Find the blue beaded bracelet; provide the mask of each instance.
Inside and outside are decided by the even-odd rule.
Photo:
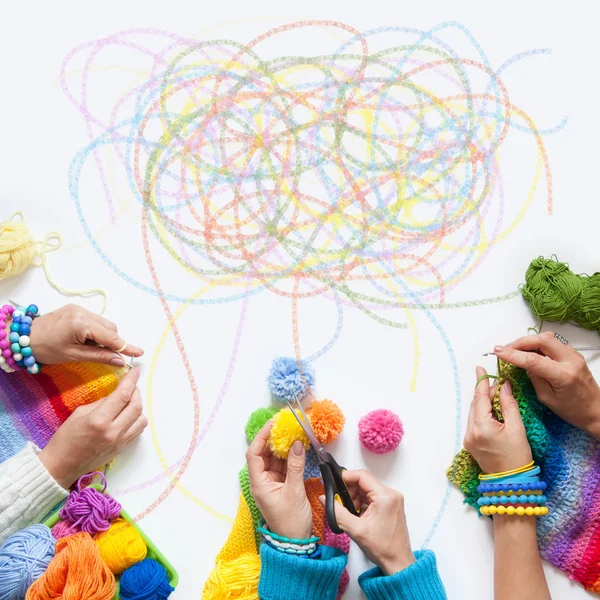
[[[313,543],[318,543],[320,540],[320,538],[315,536],[305,540],[294,538],[288,538],[283,536],[279,536],[267,529],[261,524],[256,530],[264,536],[268,535],[273,539],[285,543],[290,543],[300,545],[305,545]]]
[[[532,504],[545,505],[548,499],[543,495],[526,495],[528,494],[517,495],[513,495],[508,496],[504,495],[498,496],[492,496],[480,497],[477,502],[479,506],[485,506],[503,504],[501,505],[510,504]]]
[[[12,356],[17,366],[26,368],[29,373],[36,374],[41,370],[41,364],[37,363],[30,346],[30,336],[33,319],[39,316],[39,309],[34,303],[26,307],[22,306],[15,309],[12,314],[12,322],[10,326],[10,330],[9,339]]]
[[[509,492],[511,491],[516,492],[520,490],[524,491],[537,490],[545,491],[547,487],[547,483],[538,481],[528,482],[525,481],[521,482],[516,481],[511,483],[488,483],[478,484],[477,491],[481,493],[500,492]]]

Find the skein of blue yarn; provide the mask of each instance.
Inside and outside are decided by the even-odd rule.
[[[37,524],[26,528],[10,536],[4,543],[0,549],[0,600],[24,600],[28,589],[46,570],[55,553],[55,540],[47,526]]]
[[[169,597],[173,590],[169,583],[169,578],[166,569],[154,559],[145,559],[134,565],[123,572],[120,581],[120,594],[121,600],[163,600]]]

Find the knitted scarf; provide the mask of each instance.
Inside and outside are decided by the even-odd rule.
[[[34,442],[38,447],[43,448],[57,429],[77,407],[91,403],[109,395],[116,387],[125,370],[92,363],[70,363],[45,367],[39,374],[34,376],[24,371],[19,371],[7,374],[0,372],[0,463],[21,451],[28,440]]]
[[[568,424],[542,405],[537,399],[534,388],[525,371],[499,361],[498,391],[505,380],[511,381],[514,396],[518,403],[536,464],[541,467],[541,476],[548,485],[545,495],[548,499],[549,514],[537,521],[538,541],[542,557],[565,572],[569,577],[582,583],[587,590],[600,592],[600,443],[583,431]],[[465,502],[477,509],[479,467],[473,457],[464,449],[457,454],[447,472],[448,479],[459,487],[465,496]],[[493,400],[493,412],[498,419],[502,420],[499,399],[499,390]]]

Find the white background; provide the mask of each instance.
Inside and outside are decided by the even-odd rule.
[[[54,277],[67,288],[102,286],[111,293],[107,317],[116,322],[125,338],[146,349],[141,387],[147,399],[151,384],[154,432],[168,463],[178,460],[187,450],[192,432],[193,401],[172,337],[168,337],[151,383],[148,376],[150,362],[167,322],[159,302],[118,277],[93,250],[82,230],[66,183],[70,160],[88,142],[82,119],[60,89],[58,77],[63,58],[75,45],[128,28],[153,27],[200,39],[225,36],[243,43],[273,26],[300,19],[336,19],[363,30],[385,24],[428,29],[445,20],[458,20],[471,30],[496,68],[512,55],[534,48],[552,48],[553,54],[522,61],[504,78],[514,103],[532,115],[540,128],[555,126],[567,114],[568,126],[545,140],[554,179],[554,216],[548,217],[543,183],[518,228],[496,246],[480,267],[448,295],[449,303],[496,296],[515,290],[533,256],[556,254],[576,271],[592,273],[599,265],[598,225],[600,214],[595,178],[597,167],[596,25],[586,3],[516,2],[485,4],[473,1],[402,3],[373,0],[367,3],[303,1],[293,8],[281,2],[101,2],[14,3],[2,9],[0,109],[0,219],[22,209],[36,238],[54,229],[64,235],[64,248],[48,258]],[[358,311],[347,308],[340,340],[317,362],[317,395],[337,400],[347,415],[346,431],[334,448],[336,457],[349,468],[369,467],[387,483],[404,491],[413,547],[420,548],[430,532],[446,493],[445,470],[455,452],[457,409],[451,363],[439,335],[423,313],[414,311],[422,352],[416,391],[408,390],[414,350],[410,331],[385,328]],[[290,303],[267,292],[251,297],[235,367],[215,421],[196,450],[179,487],[140,524],[179,571],[181,582],[174,599],[198,598],[215,557],[227,537],[238,500],[237,476],[246,448],[243,428],[250,411],[268,402],[265,378],[274,355],[293,355]],[[462,505],[461,493],[452,489],[445,512],[428,544],[438,556],[439,569],[451,599],[492,598],[493,546],[490,527]],[[505,303],[435,312],[456,354],[460,380],[460,435],[464,432],[476,365],[495,366],[480,354],[523,334],[534,322],[524,302],[519,297]],[[238,303],[187,308],[179,322],[198,388],[201,426],[208,420],[226,376],[241,307]],[[355,430],[360,416],[375,407],[390,407],[402,416],[407,433],[397,454],[378,459],[361,451]],[[100,235],[122,269],[150,281],[139,240],[139,204],[120,198],[131,209],[116,228]],[[109,480],[113,492],[136,486],[163,471],[150,430],[119,458]],[[330,302],[322,300],[300,305],[300,335],[304,354],[315,352],[330,339],[335,327],[336,311]],[[0,285],[0,296],[54,308],[66,301],[47,286],[41,271],[30,269],[24,276]],[[131,514],[143,511],[161,494],[169,480],[164,479],[140,491],[118,496]],[[530,149],[517,147],[502,171],[509,184],[531,176]],[[585,598],[585,591],[549,566],[546,570],[554,598]],[[355,546],[350,561],[352,584],[345,598],[362,597],[355,579],[368,565]],[[598,335],[566,326],[557,328],[572,341],[598,345]],[[92,167],[83,174],[83,206],[99,197]],[[92,100],[112,106],[118,89],[96,86]],[[506,195],[507,210],[517,211],[525,197]],[[85,300],[87,308],[98,310],[98,300]],[[309,54],[307,48],[293,48],[295,54]],[[163,268],[169,268],[169,258],[162,253]]]

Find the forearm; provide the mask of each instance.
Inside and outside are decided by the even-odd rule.
[[[32,444],[28,444],[21,452],[0,465],[0,545],[11,534],[41,520],[52,507],[67,496],[68,492],[57,484],[36,456],[36,450]]]
[[[543,569],[536,536],[536,518],[522,516],[494,515],[494,524],[495,554],[494,566],[495,600],[547,600],[551,598]]]

